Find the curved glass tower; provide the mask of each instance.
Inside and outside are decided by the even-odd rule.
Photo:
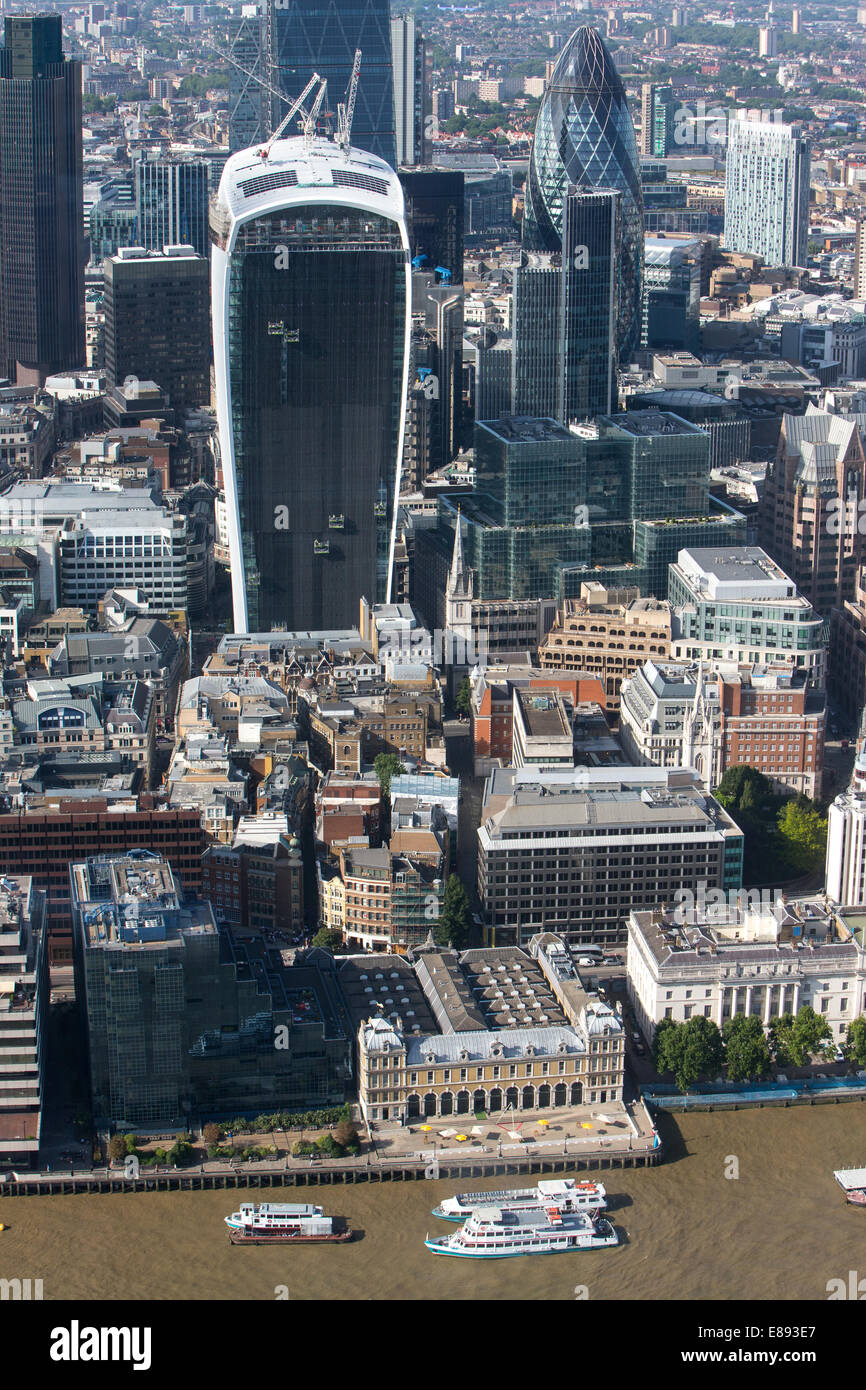
[[[353,148],[346,157],[332,140],[295,138],[274,141],[267,156],[250,149],[228,159],[211,212],[214,351],[218,421],[229,526],[235,631],[342,629],[356,624],[360,596],[389,601],[411,325],[409,249],[401,185],[392,170],[377,157]]]
[[[616,341],[619,358],[625,361],[638,346],[640,333],[644,227],[639,162],[636,140],[622,82],[605,45],[595,28],[584,26],[576,30],[560,54],[540,108],[535,131],[526,188],[523,239],[528,250],[558,252],[562,250],[563,210],[570,186],[583,190],[616,189],[622,194],[622,250],[617,298]]]

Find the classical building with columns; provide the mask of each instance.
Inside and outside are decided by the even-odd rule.
[[[695,906],[672,904],[650,911],[632,911],[628,921],[627,979],[630,997],[641,1029],[651,1039],[659,1022],[668,1017],[679,1023],[695,1016],[706,1016],[720,1026],[736,1014],[758,1015],[766,1027],[772,1018],[808,1005],[828,1021],[834,1040],[844,1040],[849,1022],[866,1010],[866,952],[863,945],[866,917],[861,910],[839,907],[821,897],[757,902],[757,889],[751,894],[744,891],[735,905],[716,905],[712,891]]]

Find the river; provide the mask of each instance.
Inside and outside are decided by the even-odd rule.
[[[615,1170],[600,1175],[613,1201],[611,1215],[624,1240],[620,1248],[500,1261],[463,1261],[433,1256],[423,1247],[425,1232],[455,1230],[431,1216],[430,1209],[459,1185],[452,1180],[261,1191],[262,1200],[320,1200],[328,1214],[344,1216],[363,1236],[346,1246],[241,1249],[230,1245],[221,1219],[243,1199],[257,1200],[255,1191],[0,1198],[0,1277],[43,1279],[44,1299],[275,1299],[279,1285],[291,1300],[346,1299],[381,1300],[538,1299],[573,1300],[582,1286],[590,1299],[824,1300],[829,1280],[859,1269],[866,1277],[866,1209],[846,1205],[832,1175],[834,1168],[866,1165],[866,1104],[695,1114],[660,1121],[668,1158],[654,1170]],[[503,1186],[502,1178],[459,1184],[476,1188]],[[504,1185],[531,1185],[526,1176],[509,1178]]]

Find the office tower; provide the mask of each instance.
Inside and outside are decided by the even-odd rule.
[[[614,189],[622,193],[622,228],[620,264],[618,276],[616,344],[620,361],[627,361],[639,342],[641,292],[643,268],[643,212],[639,166],[635,135],[622,83],[603,41],[595,30],[584,25],[575,32],[560,55],[539,110],[528,171],[523,232],[526,249],[555,252],[562,250],[564,199],[571,185],[587,190]]]
[[[275,128],[286,112],[288,103],[299,95],[315,71],[328,82],[328,104],[334,111],[349,87],[355,50],[363,51],[352,133],[353,146],[377,155],[394,169],[397,162],[389,0],[267,0],[267,48],[270,85],[284,94],[284,100],[271,98],[271,129]]]
[[[178,160],[154,159],[144,156],[134,164],[135,199],[140,243],[147,250],[161,250],[166,245],[189,245],[200,255],[207,257],[209,253],[208,218],[208,201],[211,179],[208,162],[203,159]]]
[[[799,126],[737,118],[728,123],[724,237],[725,249],[759,255],[770,266],[805,266],[807,252],[810,169],[810,147]]]
[[[820,613],[829,618],[831,611],[854,598],[858,572],[866,557],[866,539],[856,523],[866,494],[866,458],[857,418],[847,419],[810,406],[804,416],[784,415],[776,455],[768,469],[760,511],[760,539],[763,546]]]
[[[559,339],[558,328],[561,294],[561,269],[552,256],[530,253],[526,264],[513,271],[512,326],[514,347],[512,360],[513,374],[512,392],[514,413],[521,417],[556,418],[559,400]]]
[[[0,1093],[0,1151],[4,1162],[36,1167],[40,1148],[47,1023],[50,991],[44,893],[35,887],[31,876],[10,877],[6,863],[0,883],[0,970],[3,983],[0,998],[0,1071],[4,1080]]]
[[[273,142],[266,157],[250,150],[229,158],[213,209],[212,294],[218,417],[229,521],[235,628],[238,632],[346,627],[355,623],[361,595],[380,602],[389,599],[410,337],[410,266],[403,193],[396,175],[378,157],[322,139],[297,137]]]
[[[791,27],[792,34],[797,35],[800,33],[801,21],[801,11],[799,7],[794,7],[792,10]]]
[[[412,312],[420,347],[423,339],[423,362],[416,352],[417,363],[426,367],[425,395],[435,403],[434,412],[438,417],[435,446],[432,462],[434,469],[450,463],[458,451],[462,417],[462,391],[463,287],[436,283],[433,273],[418,272],[412,276]]]
[[[258,79],[266,79],[265,54],[265,25],[261,3],[242,5],[241,15],[230,21],[229,53],[235,61],[229,64],[229,147],[233,151],[249,148],[265,138],[269,132],[269,101],[266,89]]]
[[[619,191],[572,189],[565,196],[561,265],[552,257],[530,256],[529,264],[514,271],[513,312],[514,352],[514,407],[517,414],[551,416],[564,423],[608,412],[611,408],[616,356],[617,271],[621,253],[622,225],[622,199]]]
[[[84,263],[81,64],[63,57],[60,16],[5,19],[5,45],[0,51],[0,374],[23,384],[41,384],[47,375],[85,363]]]
[[[509,335],[495,335],[490,330],[477,341],[474,388],[476,420],[493,420],[513,413],[512,385],[513,367],[513,338]]]
[[[425,167],[399,170],[398,174],[404,193],[411,255],[421,269],[434,271],[438,266],[450,271],[450,284],[462,284],[463,275],[464,235],[464,172],[460,170]]]
[[[102,191],[98,200],[93,206],[89,214],[90,262],[91,266],[98,266],[122,248],[135,245],[137,238],[137,215],[130,184],[108,184]]]
[[[560,368],[556,417],[566,424],[610,411],[615,393],[617,278],[622,242],[622,195],[615,190],[570,189],[566,197],[564,211],[559,334]]]
[[[105,338],[106,372],[110,386],[122,385],[128,375],[156,382],[163,389],[174,411],[210,403],[209,262],[188,247],[166,247],[163,255],[132,247],[109,259],[105,266]]]
[[[641,91],[641,108],[642,118],[640,148],[640,156],[664,158],[670,153],[674,143],[674,119],[675,101],[673,88],[652,83],[643,83]]]
[[[866,223],[862,217],[858,217],[856,224],[855,255],[854,262],[855,294],[856,299],[866,299]]]
[[[700,299],[700,277],[702,244],[698,239],[646,238],[645,245],[645,269],[641,347],[656,350],[696,351],[699,345],[700,329],[699,311]]]
[[[396,164],[424,164],[427,160],[427,120],[429,112],[429,93],[428,70],[430,59],[430,52],[412,16],[401,16],[390,19],[396,135]]]
[[[652,234],[665,233],[696,235],[714,230],[721,231],[721,218],[718,219],[718,227],[711,225],[709,214],[703,209],[689,208],[686,184],[669,182],[666,163],[661,159],[642,158],[640,167],[642,188],[645,232]]]
[[[688,12],[685,6],[673,6],[671,22],[673,28],[684,27],[688,22]]]
[[[454,115],[454,98],[453,91],[449,88],[438,88],[433,91],[432,98],[432,113],[436,122],[442,124]]]

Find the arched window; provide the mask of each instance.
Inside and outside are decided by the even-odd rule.
[[[479,1089],[474,1092],[473,1099],[473,1106],[474,1110],[479,1112],[487,1110],[487,1100],[486,1091]]]
[[[425,1116],[435,1116],[437,1112],[437,1096],[433,1093],[427,1093],[424,1098],[423,1111]]]
[[[581,1103],[582,1093],[582,1085],[578,1082],[573,1082],[571,1088],[571,1096],[570,1101],[571,1105],[578,1105]]]
[[[551,1089],[548,1083],[543,1083],[538,1090],[538,1108],[543,1109],[549,1108],[551,1103]]]
[[[415,1093],[408,1095],[407,1102],[407,1118],[411,1120],[420,1116],[420,1097]]]
[[[451,1092],[445,1091],[440,1098],[440,1115],[452,1115],[454,1108],[454,1099]]]
[[[469,1112],[470,1104],[470,1096],[468,1091],[464,1089],[457,1093],[456,1102],[456,1114],[465,1114]]]
[[[565,1083],[560,1083],[555,1087],[554,1094],[554,1106],[564,1106],[567,1102],[567,1087]]]
[[[522,1095],[522,1108],[526,1110],[534,1109],[535,1095],[534,1086],[528,1085],[523,1088]]]
[[[517,1087],[509,1087],[505,1094],[505,1105],[507,1109],[517,1110],[519,1105],[519,1093]]]
[[[489,1108],[491,1112],[502,1110],[502,1092],[499,1087],[495,1087],[490,1091],[489,1104]]]

